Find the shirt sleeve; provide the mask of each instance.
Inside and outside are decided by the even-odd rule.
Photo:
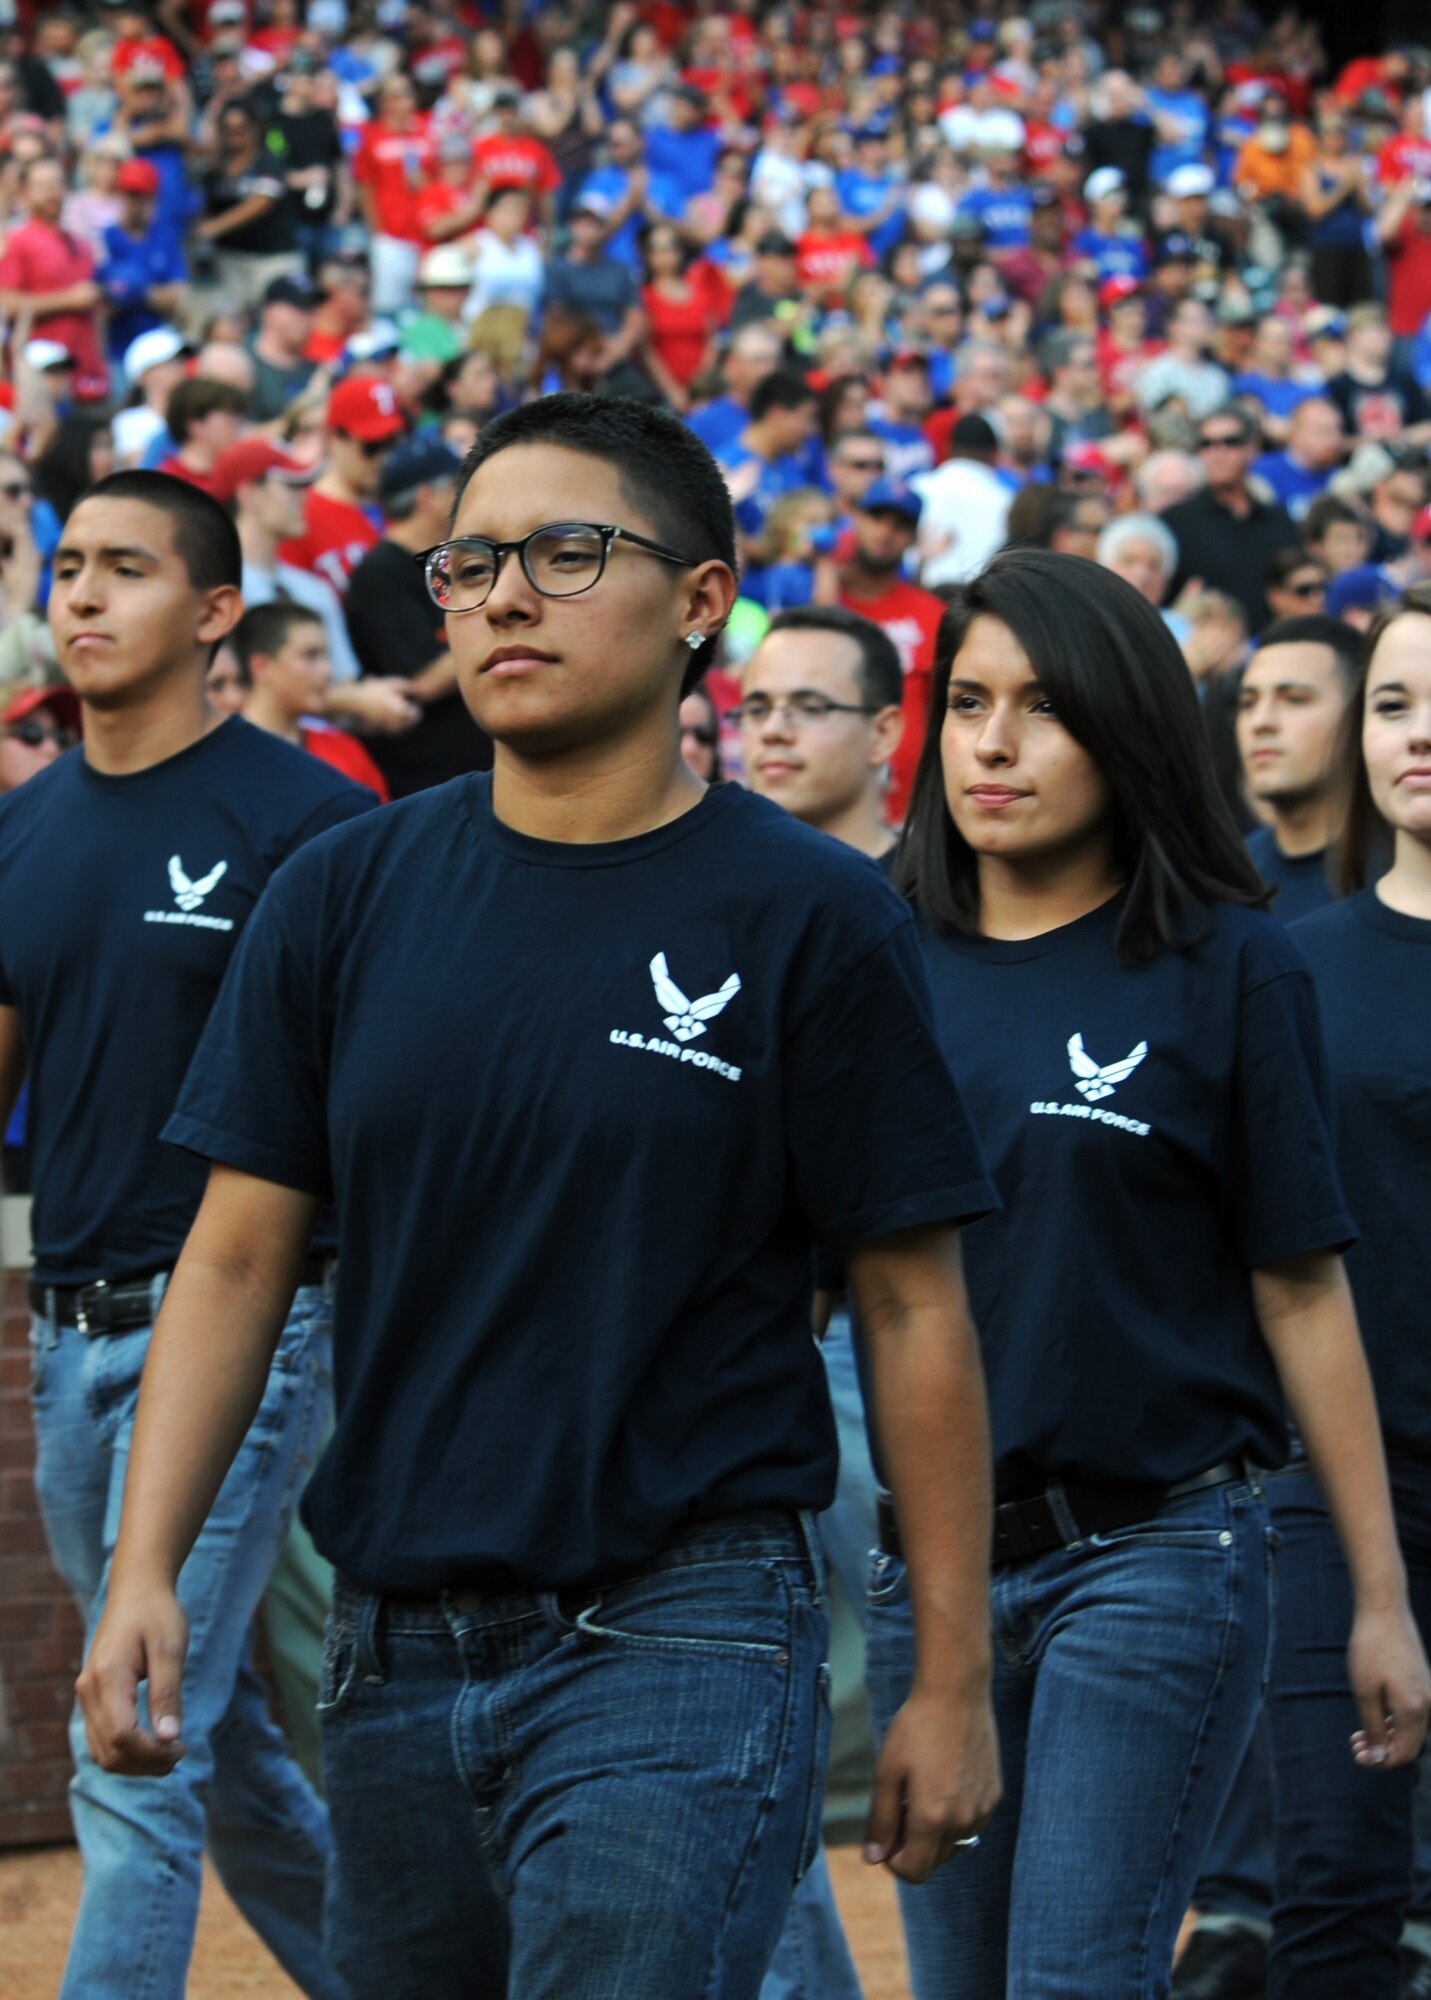
[[[912,921],[905,921],[852,968],[836,979],[787,1041],[787,1137],[798,1201],[820,1243],[837,1251],[908,1227],[969,1222],[1000,1206],[959,1092],[937,1044],[925,971]]]
[[[325,1085],[328,1018],[316,916],[304,888],[311,871],[290,864],[275,875],[244,930],[180,1092],[179,1103],[161,1135],[171,1144],[277,1184],[331,1199],[331,1179],[326,1129]]]
[[[1331,1094],[1319,1011],[1311,976],[1291,940],[1278,937],[1279,954],[1292,961],[1245,986],[1241,997],[1235,1079],[1233,1194],[1239,1255],[1250,1269],[1299,1255],[1348,1249],[1358,1233],[1349,1216],[1336,1165]]]

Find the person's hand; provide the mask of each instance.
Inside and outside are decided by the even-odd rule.
[[[1366,1768],[1392,1769],[1413,1763],[1421,1751],[1431,1710],[1431,1671],[1414,1621],[1404,1600],[1397,1609],[1387,1612],[1360,1612],[1355,1619],[1348,1649],[1348,1671],[1352,1690],[1362,1717],[1363,1727],[1352,1735],[1351,1748],[1356,1763]]]
[[[141,1591],[113,1591],[76,1685],[90,1752],[101,1769],[125,1776],[156,1777],[169,1773],[186,1753],[182,1738],[182,1674],[188,1639],[188,1621],[172,1589],[148,1586]],[[151,1728],[144,1728],[139,1715],[138,1688],[147,1681]]]
[[[422,708],[413,691],[411,681],[395,676],[373,676],[346,683],[332,692],[340,695],[340,713],[355,718],[380,734],[401,734],[415,726],[422,716]]]
[[[917,1685],[889,1728],[876,1768],[863,1856],[870,1864],[884,1863],[900,1880],[921,1883],[956,1852],[960,1844],[975,1840],[994,1812],[1002,1792],[997,1736],[986,1687],[978,1693],[962,1697],[922,1692]]]
[[[738,505],[753,495],[758,487],[762,471],[762,461],[753,457],[736,468],[721,468],[733,504]]]

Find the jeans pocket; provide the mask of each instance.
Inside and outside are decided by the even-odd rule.
[[[743,1563],[671,1566],[602,1590],[574,1619],[574,1629],[587,1640],[670,1654],[699,1654],[765,1661],[784,1667],[791,1657],[792,1593],[776,1564]]]
[[[1275,1653],[1277,1616],[1277,1567],[1276,1554],[1280,1538],[1275,1529],[1269,1525],[1265,1531],[1265,1554],[1267,1589],[1267,1637],[1261,1676],[1261,1692],[1265,1697],[1271,1680]]]
[[[1181,1528],[1156,1519],[1088,1536],[1083,1546],[1092,1551],[1112,1551],[1122,1548],[1159,1548],[1193,1550],[1201,1548],[1231,1553],[1236,1540],[1230,1529],[1204,1525]]]
[[[49,1324],[33,1313],[30,1318],[28,1331],[30,1395],[36,1399],[43,1393],[47,1368],[47,1358],[53,1343]]]
[[[867,1603],[871,1606],[891,1605],[900,1601],[907,1595],[908,1583],[907,1567],[900,1558],[880,1551],[875,1551],[871,1554],[866,1596]]]
[[[357,1678],[357,1630],[348,1617],[330,1616],[324,1635],[316,1711],[320,1717],[329,1718],[339,1713],[349,1700]]]
[[[814,1751],[809,1798],[795,1879],[798,1884],[815,1861],[821,1838],[825,1787],[832,1726],[831,1695],[831,1670],[828,1663],[821,1662],[817,1678]]]

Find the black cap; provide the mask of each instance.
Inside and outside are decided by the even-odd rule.
[[[797,253],[795,244],[782,231],[766,231],[755,243],[755,255],[762,256],[794,257]]]
[[[997,435],[988,420],[978,413],[966,413],[960,417],[953,427],[950,436],[950,451],[970,456],[993,457],[997,455],[998,445]]]
[[[400,440],[385,456],[379,477],[379,496],[388,499],[423,485],[455,480],[461,470],[462,460],[452,447],[434,433],[421,432]]]
[[[283,275],[272,280],[263,292],[262,304],[282,303],[304,310],[312,310],[317,302],[317,293],[310,281],[303,275]]]
[[[1158,266],[1174,263],[1192,263],[1196,261],[1196,253],[1191,239],[1181,232],[1174,232],[1164,237],[1157,246],[1155,260]]]
[[[1031,205],[1035,209],[1049,209],[1060,205],[1060,197],[1056,189],[1044,183],[1035,183],[1029,189]]]

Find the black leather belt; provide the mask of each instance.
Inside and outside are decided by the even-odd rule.
[[[102,1280],[79,1286],[46,1286],[31,1279],[28,1289],[30,1306],[36,1313],[53,1318],[60,1324],[73,1326],[90,1337],[122,1333],[150,1323],[154,1316],[152,1301],[155,1279],[169,1274],[161,1271],[117,1282]],[[298,1280],[301,1288],[325,1283],[336,1261],[331,1253],[315,1253],[308,1255]]]
[[[1003,1503],[994,1510],[991,1562],[996,1567],[1024,1563],[1040,1555],[1079,1544],[1091,1536],[1131,1526],[1152,1519],[1168,1501],[1186,1494],[1251,1477],[1251,1468],[1240,1460],[1227,1460],[1198,1475],[1168,1487],[1122,1487],[1090,1486],[1055,1487],[1030,1498]],[[880,1551],[902,1560],[902,1547],[891,1495],[881,1492],[877,1502]]]

